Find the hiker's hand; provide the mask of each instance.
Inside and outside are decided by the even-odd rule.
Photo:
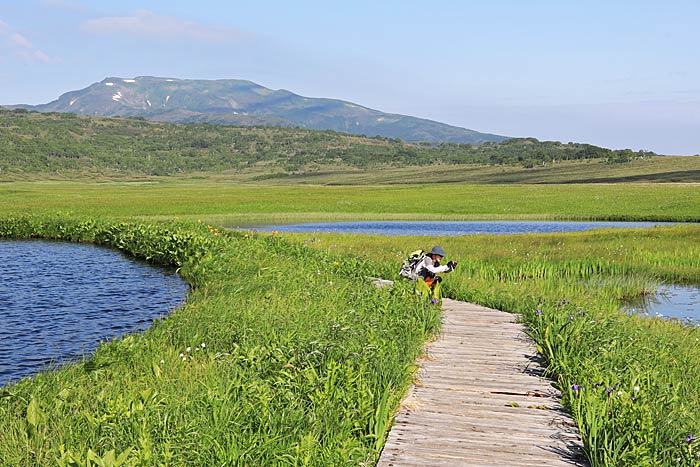
[[[447,265],[450,269],[451,271],[455,269],[457,265],[457,262],[455,261],[451,261],[447,263]]]

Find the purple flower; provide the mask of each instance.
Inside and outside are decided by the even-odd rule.
[[[692,433],[690,433],[687,438],[686,441],[688,443],[693,443],[696,439],[694,438]]]
[[[579,385],[575,384],[574,383],[571,387],[572,391],[576,392],[580,389]]]
[[[433,306],[434,305],[437,303],[437,299],[434,298],[430,300],[430,302]]]
[[[578,311],[578,316],[583,316],[586,314],[582,311],[580,311],[579,313]]]
[[[539,316],[543,314],[543,311],[541,309],[537,309],[535,312],[537,316],[538,315]]]

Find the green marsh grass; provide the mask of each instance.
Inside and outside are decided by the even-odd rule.
[[[410,289],[378,290],[360,279],[367,267],[362,260],[314,251],[302,243],[292,244],[278,237],[220,231],[204,224],[155,224],[55,217],[6,217],[0,220],[0,236],[48,238],[104,244],[156,262],[176,266],[194,287],[185,306],[151,327],[146,333],[105,342],[85,362],[45,372],[0,389],[0,465],[57,466],[308,465],[357,465],[376,461],[389,427],[390,417],[405,392],[423,343],[440,326],[437,310],[411,298]]]
[[[271,186],[205,182],[187,183],[77,183],[73,182],[13,183],[0,184],[0,196],[5,214],[39,213],[130,218],[201,220],[226,227],[251,226],[266,223],[347,220],[538,220],[700,221],[700,189],[692,184],[561,185],[460,185],[456,184],[395,186]]]
[[[680,225],[640,229],[615,229],[561,234],[443,237],[388,237],[333,234],[316,234],[316,247],[348,254],[371,257],[376,261],[374,274],[396,279],[401,258],[418,247],[429,248],[436,243],[444,246],[450,259],[459,260],[459,267],[443,281],[444,292],[448,296],[520,314],[547,363],[548,372],[562,391],[565,403],[571,410],[580,428],[591,466],[699,466],[698,446],[688,440],[700,434],[700,326],[683,326],[676,322],[628,316],[619,311],[622,301],[652,292],[660,282],[700,284],[700,225]],[[286,234],[293,239],[304,239],[303,234]]]
[[[63,465],[89,465],[88,457],[117,465],[119,455],[130,465],[189,465],[200,459],[220,464],[313,465],[355,464],[376,459],[390,415],[401,397],[420,345],[436,327],[437,316],[412,301],[404,283],[393,294],[368,288],[364,276],[394,277],[403,256],[418,247],[442,244],[461,265],[444,283],[446,295],[521,314],[580,427],[592,466],[700,466],[697,447],[688,439],[699,434],[700,330],[669,322],[628,317],[618,311],[621,301],[652,290],[661,282],[700,283],[700,229],[697,225],[542,235],[409,238],[341,235],[252,235],[241,232],[217,232],[196,220],[229,227],[275,222],[374,219],[698,220],[699,191],[695,185],[496,186],[450,185],[411,187],[249,187],[220,182],[91,184],[53,183],[4,183],[0,188],[5,216],[30,212],[39,215],[3,235],[27,235],[111,244],[158,261],[181,265],[181,272],[195,287],[187,306],[145,333],[102,346],[91,361],[5,388],[0,396],[0,465],[42,465],[38,459],[62,459]],[[113,221],[70,221],[86,215],[121,219]],[[186,351],[206,342],[191,361]],[[176,216],[187,224],[171,223]]]

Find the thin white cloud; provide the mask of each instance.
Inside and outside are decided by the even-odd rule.
[[[4,21],[0,20],[0,52],[5,50],[26,63],[35,63],[37,62],[49,64],[52,60],[48,55],[33,45],[29,39],[16,31]]]
[[[228,27],[202,24],[184,20],[171,16],[161,16],[146,10],[139,10],[130,16],[93,18],[82,23],[82,30],[90,34],[107,35],[123,34],[169,40],[174,39],[184,39],[210,43],[223,43],[239,39],[242,35],[240,31]]]

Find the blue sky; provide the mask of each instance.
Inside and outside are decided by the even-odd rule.
[[[46,103],[71,90],[80,89],[111,75],[126,78],[144,75],[207,79],[244,78],[274,89],[284,88],[305,96],[339,98],[384,111],[423,117],[481,131],[511,136],[533,136],[542,140],[586,142],[612,148],[646,149],[665,154],[700,154],[700,2],[679,0],[541,1],[370,1],[336,2],[308,0],[284,1],[166,1],[0,0],[0,104]]]

